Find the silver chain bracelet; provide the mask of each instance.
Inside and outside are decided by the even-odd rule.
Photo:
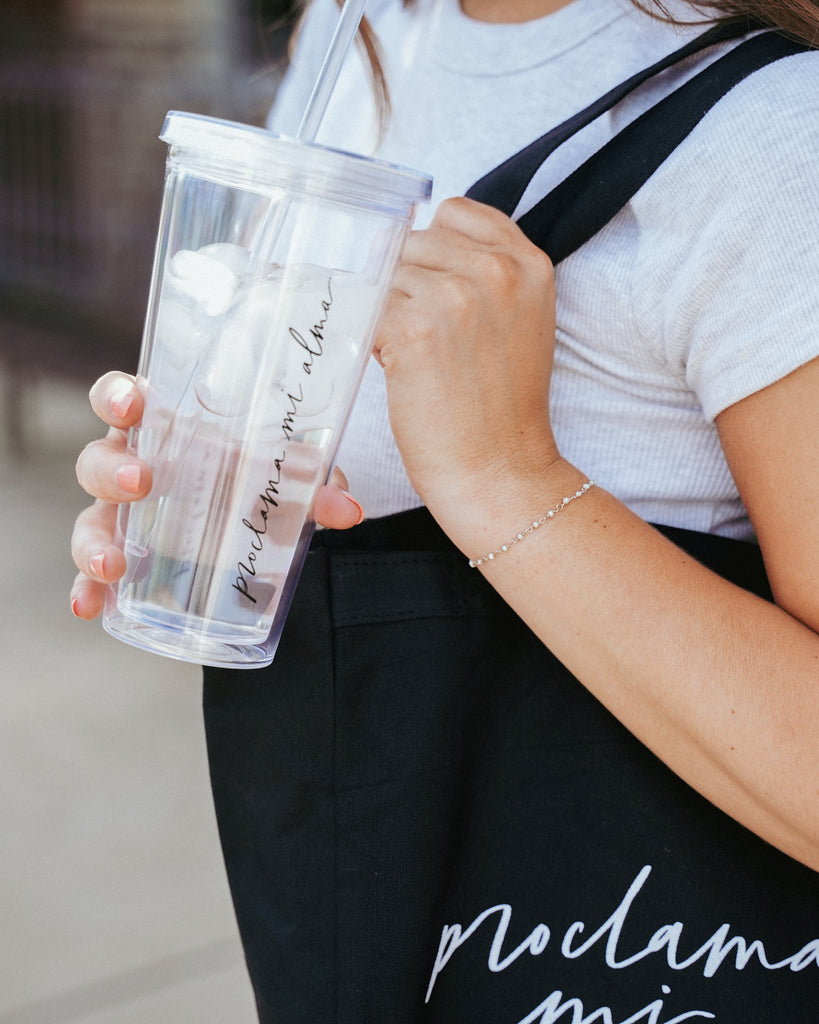
[[[472,568],[476,568],[504,553],[533,532],[564,509],[570,503],[583,495],[597,484],[595,480],[588,480],[575,493],[562,499],[557,505],[550,509],[501,547],[476,560],[469,560],[468,564]]]

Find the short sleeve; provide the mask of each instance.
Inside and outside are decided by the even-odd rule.
[[[655,283],[666,359],[697,395],[707,418],[712,421],[723,409],[778,380],[819,355],[819,53],[809,53],[787,58],[758,71],[721,100],[689,137],[675,160],[662,169],[664,188],[653,190],[666,201],[666,230],[674,232],[666,251],[672,258],[663,262],[665,279]]]

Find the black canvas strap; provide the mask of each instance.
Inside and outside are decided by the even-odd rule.
[[[557,263],[571,254],[607,224],[711,109],[728,92],[750,74],[772,62],[809,49],[808,45],[788,39],[774,32],[765,32],[744,42],[713,63],[631,123],[518,220],[519,227]],[[491,171],[468,191],[467,196],[502,210],[510,217],[538,168],[556,148],[608,110],[650,78],[683,59],[714,44],[748,33],[748,24],[716,27],[634,76]]]
[[[591,104],[548,132],[495,168],[469,189],[468,197],[494,206],[511,217],[533,176],[547,157],[566,141],[610,109],[651,78],[688,57],[719,43],[747,34],[754,27],[744,23],[740,26],[733,24],[720,24],[621,83]]]

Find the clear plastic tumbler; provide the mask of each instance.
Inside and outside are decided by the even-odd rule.
[[[169,146],[158,242],[137,380],[147,400],[144,418],[129,440],[153,470],[151,495],[119,511],[118,532],[127,557],[127,574],[108,593],[103,625],[113,636],[143,649],[200,664],[255,668],[271,663],[313,530],[312,507],[318,487],[326,481],[366,363],[400,253],[418,203],[429,199],[431,179],[418,172],[270,134],[257,128],[171,111],[160,136]]]

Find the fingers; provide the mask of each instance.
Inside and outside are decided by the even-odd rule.
[[[316,522],[323,526],[333,529],[347,529],[358,525],[364,520],[364,511],[360,504],[348,493],[331,485],[326,485],[317,492],[314,514]]]
[[[477,255],[519,251],[522,257],[536,254],[539,261],[545,258],[543,253],[532,243],[509,217],[492,207],[464,198],[447,199],[440,204],[428,229],[411,232],[402,255],[402,266],[415,266],[433,270],[457,270],[465,260],[468,267]]]
[[[74,616],[85,621],[89,621],[99,616],[104,608],[106,591],[106,587],[89,579],[82,574],[78,574],[72,588],[70,597],[71,605],[71,610]]]
[[[384,319],[373,349],[374,358],[386,369],[385,357],[396,355],[396,344],[387,346],[390,339],[404,347],[408,341],[433,336],[470,337],[473,332],[466,330],[466,321],[480,322],[487,331],[496,312],[509,309],[530,310],[533,316],[541,315],[541,299],[553,304],[553,267],[546,254],[532,243],[509,217],[493,208],[466,198],[454,198],[441,202],[429,227],[410,234],[394,277]],[[454,336],[450,328],[460,329]]]
[[[117,580],[125,573],[126,561],[123,552],[113,544],[117,503],[134,500],[145,496],[150,490],[152,479],[149,467],[128,451],[126,431],[140,421],[144,408],[143,396],[134,378],[127,374],[114,371],[104,375],[92,387],[89,396],[92,409],[110,428],[106,437],[87,445],[79,457],[76,467],[77,482],[98,501],[82,512],[76,521],[71,543],[72,556],[80,572],[75,579],[70,596],[72,612],[79,618],[91,619],[102,613],[107,585]]]
[[[517,235],[524,237],[517,226],[507,215],[492,207],[464,197],[455,197],[444,201],[439,205],[432,220],[431,227],[450,230],[468,237],[472,242],[490,245]]]
[[[320,489],[317,495],[314,510],[314,517],[317,523],[330,529],[347,529],[360,524],[364,518],[364,509],[347,490],[347,480],[337,467],[333,472],[329,483]]]
[[[71,593],[71,608],[75,616],[84,619],[92,619],[102,612],[107,585],[120,579],[125,572],[126,562],[124,554],[113,542],[117,506],[100,501],[81,512],[76,521],[71,542],[71,552],[76,565],[80,571],[75,580]]]
[[[338,467],[334,467],[327,485],[336,487],[344,491],[348,491],[349,487],[348,481],[345,475]]]
[[[493,307],[524,301],[530,291],[549,296],[553,290],[553,267],[546,254],[531,242],[511,219],[495,209],[465,198],[447,200],[440,205],[429,228],[411,233],[393,280],[391,300],[418,299],[427,308],[469,308],[481,305],[488,298]],[[433,289],[438,301],[433,304],[428,300]]]
[[[142,416],[144,408],[144,398],[133,376],[117,371],[112,371],[97,380],[91,389],[89,396],[92,408],[98,417],[110,425],[122,429],[127,429],[137,424]]]
[[[130,453],[124,432],[112,427],[105,438],[92,442],[83,449],[76,464],[77,480],[86,492],[104,501],[118,503],[135,500],[146,496],[150,491],[152,480],[150,467]]]
[[[92,407],[97,415],[111,426],[106,437],[92,442],[83,449],[76,464],[76,474],[79,484],[93,497],[115,503],[135,500],[146,496],[150,489],[152,481],[151,471],[148,465],[134,456],[127,447],[126,430],[140,422],[144,409],[144,398],[133,377],[115,371],[105,375],[94,384],[89,396]]]
[[[77,518],[72,536],[71,547],[72,556],[78,569],[87,576],[103,584],[114,582],[121,577],[125,569],[125,555],[113,542],[117,509],[110,503],[98,501],[81,512]]]

